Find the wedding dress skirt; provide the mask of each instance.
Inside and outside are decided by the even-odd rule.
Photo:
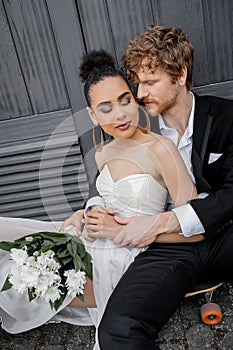
[[[97,308],[71,308],[67,306],[73,298],[67,296],[61,307],[56,311],[51,309],[49,304],[42,300],[38,299],[29,302],[27,293],[20,294],[11,289],[0,293],[0,318],[2,322],[2,328],[10,333],[20,333],[39,326],[47,322],[57,322],[62,321],[77,325],[94,325],[97,327],[104,311],[108,299],[119,280],[128,267],[139,253],[144,249],[121,247],[116,246],[111,240],[97,240],[93,242],[89,242],[82,238],[85,244],[87,251],[91,254],[93,262],[93,285]],[[152,215],[160,212],[164,210],[167,194],[167,190],[160,185],[150,174],[133,174],[114,182],[106,164],[98,178],[96,183],[98,191],[105,201],[107,208],[113,208],[117,215],[123,217],[147,215]],[[50,231],[57,232],[62,224],[61,222],[45,222],[27,219],[7,218],[0,217],[0,240],[4,240],[11,241],[24,235],[40,231]],[[0,250],[0,288],[2,288],[4,282],[10,270],[11,261],[8,252]]]

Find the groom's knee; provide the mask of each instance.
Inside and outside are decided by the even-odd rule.
[[[98,328],[98,334],[99,342],[101,350],[110,350],[108,349],[114,350],[118,350],[119,349],[119,345],[122,341],[123,343],[127,342],[130,337],[130,319],[128,319],[128,317],[117,316],[111,315],[111,317],[108,317],[108,315],[104,315],[100,324]]]
[[[155,327],[130,317],[124,314],[122,315],[116,315],[105,313],[99,326],[98,331],[98,335],[99,343],[101,350],[116,350],[123,349],[121,350],[138,349],[145,349],[145,344],[147,345],[147,349],[157,349],[154,342],[158,332]]]

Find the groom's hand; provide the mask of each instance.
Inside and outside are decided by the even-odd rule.
[[[156,240],[157,235],[155,229],[155,225],[158,218],[154,216],[139,216],[141,217],[121,218],[115,217],[116,222],[126,225],[120,229],[122,230],[117,234],[113,240],[114,243],[122,247],[126,246],[131,247],[144,247],[150,244]]]
[[[114,243],[120,246],[124,246],[141,248],[147,246],[152,243],[156,241],[161,234],[166,233],[175,233],[180,231],[179,223],[174,213],[172,212],[166,212],[151,216],[145,216],[126,218],[121,218],[115,217],[115,221],[121,224],[124,224],[120,231],[113,239]]]

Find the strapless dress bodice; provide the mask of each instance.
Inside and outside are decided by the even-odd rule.
[[[97,179],[96,185],[99,193],[105,201],[106,207],[108,209],[114,209],[116,215],[124,217],[132,216],[151,215],[161,212],[164,210],[167,194],[167,190],[149,174],[133,174],[125,177],[117,181],[113,181],[111,174],[107,165],[106,164]]]

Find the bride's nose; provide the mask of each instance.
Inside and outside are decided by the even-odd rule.
[[[120,105],[115,106],[115,116],[117,120],[117,121],[121,121],[125,119],[126,115],[125,114],[124,108],[121,108],[123,107],[119,104]]]

